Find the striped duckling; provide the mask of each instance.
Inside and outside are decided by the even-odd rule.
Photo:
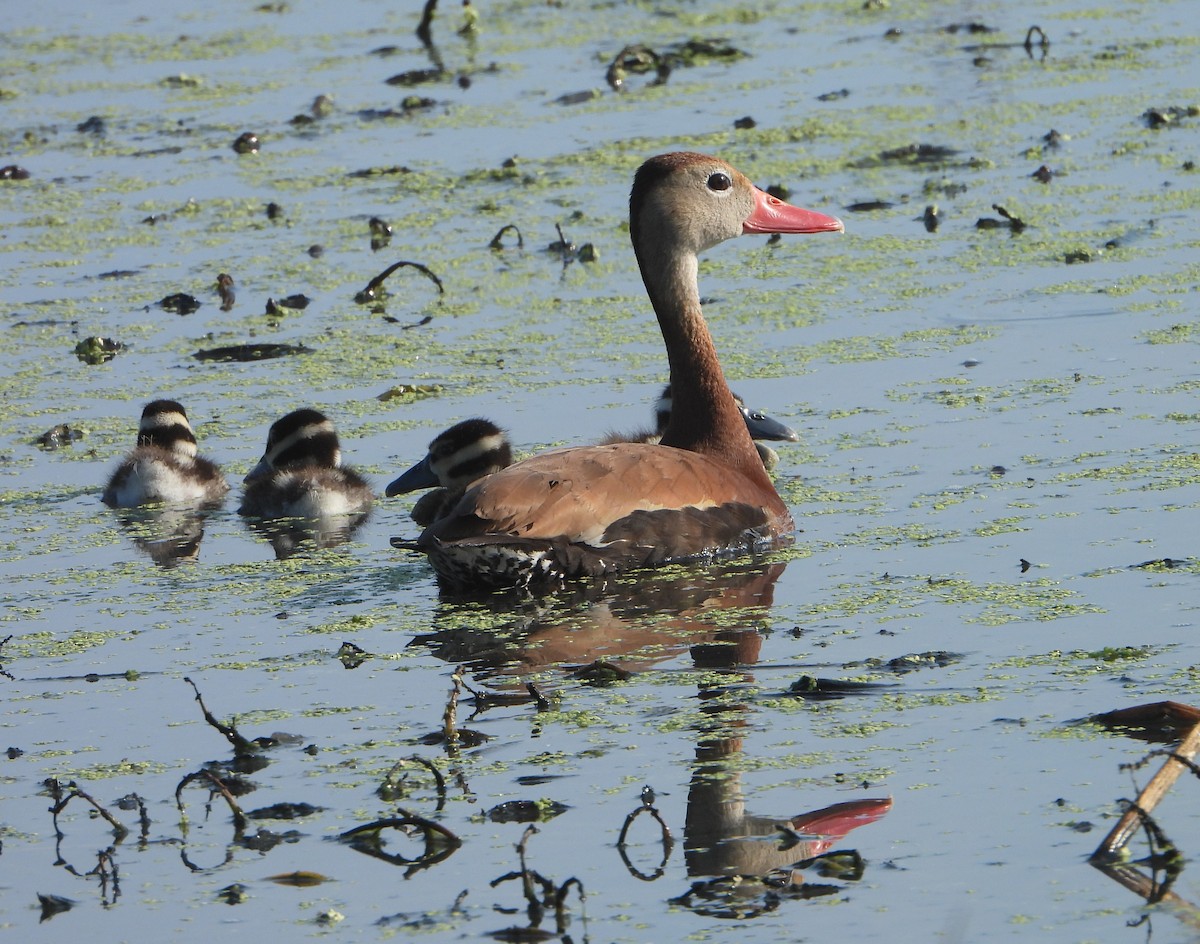
[[[441,433],[430,442],[427,455],[419,462],[388,485],[384,494],[390,497],[421,489],[434,488],[414,504],[411,515],[416,524],[425,528],[451,508],[471,483],[486,475],[504,468],[512,463],[512,451],[505,432],[489,420],[482,418],[472,418],[459,423]]]
[[[363,477],[353,469],[341,465],[340,445],[333,423],[323,414],[313,409],[300,409],[286,415],[271,426],[264,455],[257,465],[246,477],[240,514],[265,519],[291,517],[317,518],[358,514],[369,510],[373,501],[373,492]]]
[[[128,508],[157,502],[203,504],[218,503],[229,489],[225,476],[215,463],[198,455],[195,435],[182,405],[172,400],[161,399],[149,403],[142,412],[136,446],[122,461],[110,478],[101,499],[109,507]]]
[[[769,472],[775,468],[779,460],[778,454],[771,448],[763,444],[762,440],[796,442],[801,439],[795,430],[760,411],[748,409],[742,397],[731,391],[735,402],[742,415],[763,465]],[[638,442],[655,444],[659,443],[670,422],[672,407],[672,386],[667,383],[654,406],[655,430],[641,430],[626,434],[616,433],[606,436],[601,443]]]

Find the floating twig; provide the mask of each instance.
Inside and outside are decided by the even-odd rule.
[[[505,225],[498,231],[489,244],[489,248],[493,250],[500,250],[504,248],[502,240],[505,233],[511,231],[516,234],[517,242],[517,248],[523,248],[523,237],[518,227],[514,224],[510,224]]]
[[[202,769],[188,774],[178,783],[175,794],[178,808],[181,816],[186,816],[182,796],[183,789],[190,783],[197,780],[207,782],[212,789],[224,798],[233,815],[235,831],[235,842],[240,840],[246,825],[246,817],[227,786],[221,778],[211,771],[206,769]]]
[[[434,764],[427,759],[418,755],[412,755],[396,762],[387,774],[377,791],[380,798],[388,801],[396,799],[401,793],[400,787],[407,775],[401,776],[406,766],[414,763],[425,767],[433,777],[438,798],[435,810],[441,811],[444,807],[447,796],[446,785],[444,777]]]
[[[1200,723],[1195,723],[1176,749],[1168,754],[1167,760],[1121,817],[1092,855],[1091,861],[1112,860],[1142,825],[1145,819],[1156,807],[1184,771],[1189,769],[1196,775],[1197,769],[1193,762],[1200,749]]]
[[[185,677],[184,681],[192,687],[195,693],[195,699],[200,705],[205,720],[228,740],[234,748],[236,754],[240,756],[256,753],[264,744],[248,740],[239,733],[234,725],[225,725],[218,721],[207,708],[197,686],[192,679]]]
[[[422,263],[411,261],[401,260],[388,267],[372,279],[363,290],[357,293],[355,297],[356,303],[363,304],[375,300],[385,280],[393,273],[403,267],[414,267],[432,281],[437,286],[439,294],[444,294],[444,287],[440,278]]]
[[[447,828],[436,822],[402,810],[400,816],[382,819],[350,829],[340,835],[338,839],[360,852],[393,864],[409,866],[407,876],[442,861],[447,858],[462,845],[461,839]],[[385,829],[397,829],[408,833],[414,829],[420,832],[424,839],[424,849],[421,855],[413,858],[397,853],[386,853],[379,834]]]
[[[1048,38],[1043,30],[1037,24],[1029,27],[1026,37],[1023,44],[1026,51],[1031,55],[1035,44],[1034,40],[1035,34],[1039,39],[1036,45],[1044,51],[1047,50],[1050,44]]]
[[[57,837],[61,839],[63,835],[58,826],[58,816],[72,799],[79,798],[90,804],[96,811],[112,828],[116,842],[122,841],[128,834],[129,830],[102,805],[72,781],[64,785],[55,778],[50,778],[45,784],[55,802],[50,808]]]
[[[650,85],[661,85],[666,83],[671,72],[671,66],[666,57],[661,56],[653,49],[643,44],[632,44],[624,47],[614,58],[606,70],[606,82],[615,91],[621,91],[624,87],[627,72],[645,73],[653,69],[655,73],[655,78]]]

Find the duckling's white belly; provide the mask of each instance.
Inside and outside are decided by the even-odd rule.
[[[124,462],[114,475],[103,497],[104,502],[113,507],[132,507],[153,502],[200,502],[210,497],[210,486],[188,466],[167,462],[152,456],[135,456]]]

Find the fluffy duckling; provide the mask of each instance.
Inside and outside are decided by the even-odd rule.
[[[504,468],[512,463],[511,446],[504,431],[486,418],[474,418],[459,423],[443,432],[430,442],[427,455],[419,462],[388,485],[385,494],[389,497],[439,485],[417,501],[411,513],[414,522],[425,528],[452,506],[471,483],[483,476]]]
[[[286,415],[271,426],[264,455],[255,468],[246,476],[243,498],[239,513],[246,516],[262,518],[302,517],[313,518],[355,514],[369,510],[373,500],[372,490],[363,477],[351,468],[342,466],[339,441],[332,422],[323,414],[313,409],[300,409]]]
[[[745,422],[760,458],[768,471],[773,470],[778,463],[778,453],[764,444],[760,440],[797,442],[801,439],[796,431],[762,412],[747,408],[743,399],[734,391],[733,398]],[[672,387],[668,382],[654,406],[655,430],[640,430],[630,433],[611,433],[603,439],[601,443],[638,442],[658,444],[670,421],[672,406]]]
[[[219,467],[211,461],[198,455],[196,438],[182,405],[175,401],[162,399],[149,403],[141,414],[136,447],[120,464],[110,478],[102,497],[103,503],[115,508],[129,508],[155,502],[203,504],[219,502],[230,487]]]

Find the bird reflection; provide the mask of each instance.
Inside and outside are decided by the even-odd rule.
[[[701,913],[722,917],[746,917],[777,907],[782,898],[803,898],[840,891],[843,885],[805,881],[804,871],[812,866],[820,875],[852,880],[860,876],[864,860],[851,850],[835,861],[820,862],[848,832],[885,816],[893,804],[890,798],[862,798],[799,814],[769,815],[749,811],[738,767],[752,706],[729,699],[729,693],[754,681],[748,668],[758,661],[775,586],[786,565],[768,560],[745,559],[702,567],[680,568],[675,576],[628,577],[601,589],[580,590],[574,600],[526,601],[524,610],[504,627],[462,628],[464,608],[444,605],[438,619],[448,626],[413,640],[449,662],[466,666],[491,685],[514,687],[527,672],[549,666],[570,668],[602,662],[618,671],[639,671],[687,652],[706,680],[698,692],[703,718],[696,731],[695,762],[688,787],[683,848],[690,889],[672,901]],[[655,791],[643,790],[640,807],[627,819],[619,849],[632,874],[647,882],[664,876],[675,840],[654,807]],[[651,872],[637,870],[625,856],[623,837],[639,813],[649,813],[662,829],[662,863]],[[504,613],[513,612],[510,598]]]
[[[198,559],[206,515],[212,507],[201,505],[160,505],[121,510],[117,515],[117,520],[138,550],[148,555],[157,566],[170,569],[182,562],[193,562]]]
[[[349,542],[357,531],[369,518],[369,510],[347,515],[326,515],[310,518],[304,517],[273,519],[243,518],[247,528],[270,543],[278,560],[283,560],[307,549],[327,549]]]

